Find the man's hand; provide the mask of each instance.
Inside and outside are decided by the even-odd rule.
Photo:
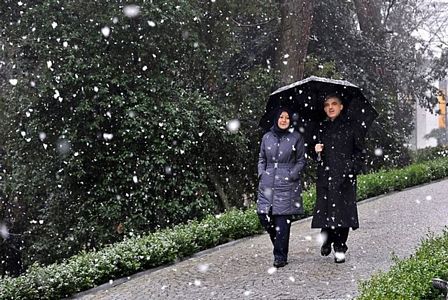
[[[315,152],[317,153],[321,153],[323,151],[324,145],[325,144],[316,144],[315,147]]]

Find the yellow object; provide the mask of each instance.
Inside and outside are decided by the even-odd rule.
[[[441,91],[439,91],[439,95],[437,96],[439,105],[439,113],[438,122],[439,128],[446,128],[446,99],[444,93]]]

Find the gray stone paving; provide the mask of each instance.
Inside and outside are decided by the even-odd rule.
[[[448,180],[441,181],[364,201],[359,204],[360,229],[350,232],[348,243],[347,263],[343,264],[334,264],[333,256],[321,257],[319,253],[320,247],[317,239],[319,230],[310,228],[310,218],[293,223],[291,232],[289,265],[277,270],[272,267],[272,247],[267,234],[244,239],[201,253],[191,258],[169,266],[143,272],[122,280],[86,292],[77,296],[77,299],[351,299],[357,295],[358,282],[368,279],[372,274],[380,270],[387,270],[393,263],[391,259],[393,252],[399,257],[409,256],[426,236],[428,232],[440,233],[448,223]]]

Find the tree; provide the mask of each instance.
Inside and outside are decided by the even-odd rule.
[[[446,145],[448,144],[448,137],[446,128],[439,128],[435,129],[432,129],[431,132],[425,135],[424,138],[427,139],[435,138],[437,141],[437,146],[441,146]]]
[[[21,67],[14,76],[18,83],[10,88],[10,97],[6,98],[2,131],[8,158],[12,163],[6,183],[8,193],[4,205],[14,205],[20,212],[20,226],[11,226],[10,231],[22,235],[25,242],[22,251],[25,266],[35,261],[48,263],[85,249],[96,248],[132,235],[182,222],[217,211],[217,188],[210,179],[210,171],[226,174],[243,164],[247,144],[241,134],[228,132],[225,122],[230,119],[213,104],[214,99],[203,92],[202,84],[212,78],[214,70],[207,48],[198,28],[198,8],[185,1],[175,3],[149,4],[142,1],[141,6],[122,7],[119,1],[96,2],[66,0],[62,1],[46,1],[21,14],[20,21],[10,25],[4,33],[14,60]],[[130,10],[129,15],[123,14],[123,10]]]
[[[308,0],[279,0],[280,12],[280,20],[279,43],[276,55],[276,66],[280,76],[280,87],[302,79],[304,74],[304,66],[307,54],[310,32],[313,17],[312,1]]]
[[[361,32],[366,35],[366,37],[376,43],[379,43],[384,40],[385,29],[384,31],[381,20],[381,6],[379,0],[355,0],[354,2],[358,21],[360,26]]]

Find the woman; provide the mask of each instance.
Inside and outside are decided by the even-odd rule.
[[[274,263],[274,267],[282,267],[287,264],[291,218],[293,215],[297,215],[303,213],[301,179],[301,173],[305,166],[305,157],[304,140],[300,133],[293,130],[292,125],[291,112],[285,108],[280,108],[277,112],[274,125],[262,138],[259,156],[258,167],[259,186],[258,191],[257,211],[261,224],[269,234],[273,245]]]
[[[322,123],[319,130],[319,143],[314,146],[318,161],[317,174],[317,198],[311,226],[313,228],[320,228],[324,241],[321,250],[321,255],[326,256],[330,254],[332,245],[335,252],[335,263],[345,263],[345,254],[348,248],[346,244],[350,227],[354,230],[359,227],[356,199],[356,175],[361,171],[363,162],[364,152],[363,139],[350,121],[342,114],[344,106],[340,97],[336,95],[328,95],[324,102],[324,110],[328,119]]]

